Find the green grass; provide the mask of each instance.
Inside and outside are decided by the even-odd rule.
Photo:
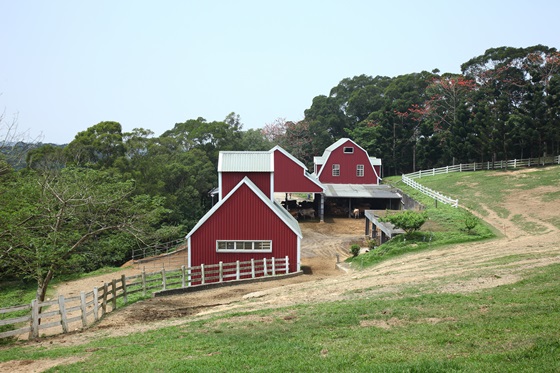
[[[560,287],[560,265],[556,264],[527,273],[526,279],[514,284],[468,294],[419,292],[414,286],[390,298],[363,290],[357,299],[345,299],[334,302],[247,313],[238,313],[161,329],[119,337],[99,339],[83,345],[51,348],[21,345],[0,349],[0,362],[15,359],[31,360],[64,357],[85,357],[85,361],[50,369],[59,372],[125,372],[136,371],[159,372],[203,372],[352,371],[377,372],[557,372],[560,368],[560,305],[557,300]]]

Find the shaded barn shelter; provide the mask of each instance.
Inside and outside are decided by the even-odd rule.
[[[302,234],[297,220],[273,198],[275,192],[293,193],[298,192],[323,192],[321,185],[308,174],[303,164],[282,148],[276,147],[268,151],[255,151],[245,152],[225,151],[219,153],[218,168],[218,201],[186,236],[188,247],[188,267],[196,267],[202,264],[209,265],[234,262],[288,257],[289,273],[299,272],[301,259],[300,249]]]
[[[364,211],[370,209],[400,209],[401,195],[395,190],[389,186],[380,184],[382,163],[380,158],[370,157],[367,151],[350,139],[342,138],[327,148],[322,155],[314,157],[314,174],[324,187],[325,191],[322,196],[319,210],[321,218],[324,214],[350,216],[356,211],[359,214],[363,215]]]

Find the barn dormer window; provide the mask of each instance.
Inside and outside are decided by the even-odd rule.
[[[363,177],[364,175],[364,165],[362,164],[358,164],[356,167],[356,176],[359,177]]]
[[[332,176],[340,176],[340,165],[338,164],[333,164],[332,167]]]
[[[353,154],[354,152],[354,147],[344,147],[343,150],[344,154]]]

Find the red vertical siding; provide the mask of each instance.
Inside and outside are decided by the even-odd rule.
[[[221,261],[225,263],[238,261],[249,261],[252,257],[256,260],[264,258],[282,258],[289,255],[290,265],[289,272],[295,272],[297,267],[297,235],[261,200],[254,193],[247,185],[242,185],[236,192],[218,208],[215,212],[191,237],[191,266],[197,266],[204,264],[216,264]],[[272,240],[272,253],[216,253],[216,240]]]
[[[320,193],[324,190],[320,187],[305,176],[305,169],[303,168],[279,150],[275,150],[274,153],[274,191],[278,192],[286,193],[301,192]]]
[[[270,173],[266,172],[222,172],[222,196],[225,197],[243,178],[247,176],[266,196],[270,196],[271,188],[270,181],[271,183],[271,178]]]
[[[319,178],[322,183],[331,184],[378,184],[378,180],[375,174],[369,158],[366,152],[350,141],[347,141],[336,149],[332,151],[330,155],[323,166],[323,171],[320,175]],[[340,164],[340,176],[332,176],[332,164]],[[364,165],[364,176],[360,177],[356,176],[356,166],[360,164]],[[354,152],[350,154],[345,154],[343,151],[344,147],[354,147]]]

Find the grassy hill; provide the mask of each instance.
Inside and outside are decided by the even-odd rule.
[[[37,364],[44,367],[58,365],[52,372],[102,372],[159,371],[164,372],[271,371],[457,372],[560,372],[560,226],[560,166],[528,170],[454,174],[422,179],[423,184],[459,199],[461,203],[484,217],[497,231],[499,238],[491,239],[481,229],[472,242],[433,245],[410,250],[349,275],[294,287],[273,289],[263,298],[250,299],[237,309],[203,317],[181,319],[166,327],[120,336],[103,337],[103,330],[81,337],[65,336],[49,342],[16,344],[0,349],[0,369],[16,371]],[[450,235],[461,227],[457,221],[460,211],[439,205],[433,216],[439,216],[428,231]],[[296,305],[269,307],[264,302],[297,293],[305,299]],[[252,306],[258,311],[244,311]]]

